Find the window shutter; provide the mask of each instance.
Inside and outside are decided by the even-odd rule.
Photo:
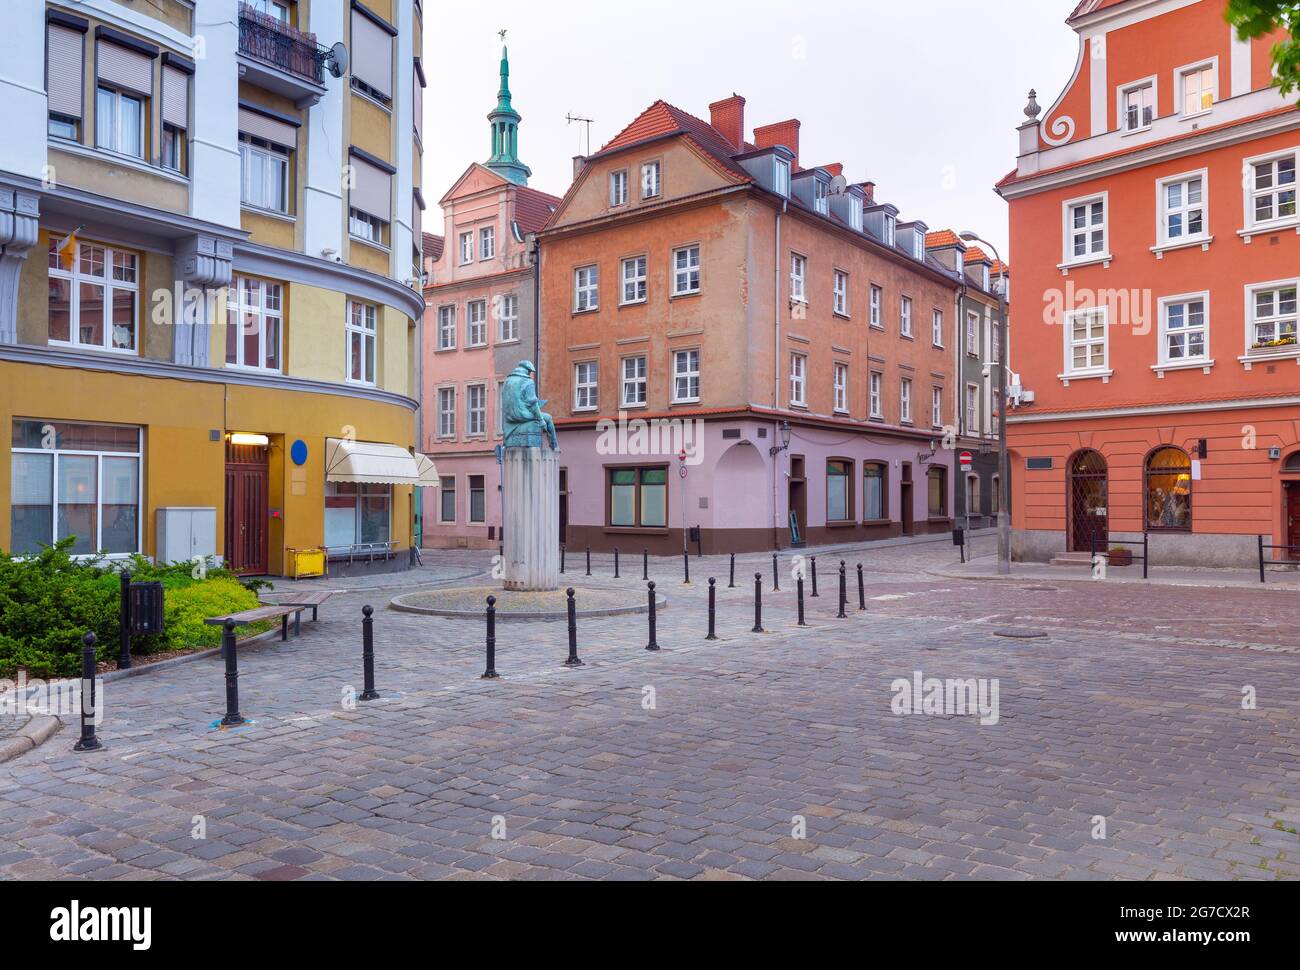
[[[189,76],[175,67],[164,66],[162,77],[162,118],[165,123],[181,128],[188,128],[188,102]]]
[[[263,139],[277,145],[293,150],[297,148],[297,129],[292,125],[242,107],[239,112],[239,129],[242,133]]]
[[[393,46],[391,36],[364,15],[354,10],[352,16],[352,74],[387,99],[392,96],[392,54]]]
[[[146,55],[100,38],[97,42],[97,76],[100,81],[106,82],[116,87],[148,97],[153,94],[153,59]]]
[[[391,175],[379,168],[354,155],[351,159],[355,181],[349,195],[349,205],[386,223],[391,222]]]
[[[46,83],[50,112],[78,118],[83,116],[83,94],[82,89],[83,69],[84,36],[81,32],[50,23],[47,32],[48,59]]]
[[[423,99],[424,83],[421,78],[419,69],[413,72],[414,82],[414,126],[417,137],[423,142]]]

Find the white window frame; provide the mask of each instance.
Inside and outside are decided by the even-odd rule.
[[[95,95],[96,121],[96,148],[141,160],[145,160],[145,146],[150,117],[147,105],[149,98],[133,92],[122,91],[108,84],[97,83]],[[135,146],[124,147],[122,125],[123,113],[120,108],[123,101],[135,102],[139,109],[138,139]],[[112,108],[110,121],[111,131],[111,143],[107,144],[100,141],[100,113],[104,110],[100,98],[101,93],[112,99]]]
[[[438,307],[437,311],[438,329],[438,351],[445,351],[457,349],[457,306],[453,304],[446,304]]]
[[[807,404],[806,379],[807,375],[807,355],[795,352],[790,354],[789,391],[789,403],[791,407],[806,408]]]
[[[384,247],[383,230],[387,224],[380,218],[364,212],[353,207],[349,209],[349,233],[352,237]]]
[[[849,274],[845,271],[837,269],[833,271],[833,312],[841,316],[848,317],[849,313],[848,306]]]
[[[485,299],[467,301],[466,307],[466,349],[487,347],[487,304]]]
[[[978,311],[968,309],[966,317],[966,352],[968,356],[978,357],[980,352],[979,343],[979,336],[981,317]]]
[[[701,289],[701,251],[698,243],[675,248],[672,253],[673,296],[697,295]],[[680,258],[684,255],[686,260],[685,265],[681,265]]]
[[[1106,382],[1111,375],[1109,349],[1110,319],[1109,308],[1105,306],[1076,309],[1065,314],[1063,330],[1064,346],[1064,370],[1059,377],[1067,382],[1074,379],[1101,378]],[[1073,334],[1075,320],[1080,317],[1093,317],[1099,315],[1103,328],[1103,334],[1100,341],[1103,353],[1103,364],[1097,365],[1091,363],[1091,350],[1098,341],[1091,336],[1091,327],[1083,340],[1076,341]],[[1090,348],[1088,355],[1089,363],[1081,367],[1074,367],[1074,349],[1081,345]]]
[[[1296,147],[1243,159],[1244,223],[1245,228],[1238,233],[1245,237],[1246,242],[1250,242],[1252,235],[1281,228],[1296,227],[1297,234],[1300,234],[1300,147]],[[1271,219],[1256,222],[1256,199],[1265,195],[1272,196],[1274,212],[1282,207],[1277,198],[1280,192],[1277,182],[1277,163],[1289,158],[1295,161],[1296,179],[1288,190],[1297,194],[1295,215],[1275,216]],[[1273,165],[1272,186],[1264,191],[1256,188],[1258,175],[1256,167],[1265,164]]]
[[[980,404],[979,385],[974,383],[967,383],[965,390],[964,408],[965,430],[968,434],[980,434]]]
[[[519,331],[519,298],[517,294],[502,294],[494,298],[498,326],[497,343],[502,344],[516,343],[520,340]]]
[[[1159,75],[1153,75],[1117,87],[1117,114],[1118,130],[1124,135],[1132,135],[1150,130],[1158,116],[1159,106]],[[1151,121],[1131,128],[1128,123],[1128,95],[1147,88],[1151,90]]]
[[[622,259],[620,263],[620,307],[645,303],[648,298],[648,256],[643,254]]]
[[[870,288],[870,316],[869,323],[871,327],[884,330],[883,317],[883,289],[880,285],[872,284]]]
[[[574,366],[574,400],[573,411],[578,412],[593,412],[598,410],[599,404],[599,365],[597,360],[577,361]]]
[[[836,414],[849,414],[849,366],[846,362],[835,361],[833,365],[833,409]]]
[[[1207,248],[1212,239],[1209,233],[1210,206],[1209,201],[1209,169],[1201,169],[1158,179],[1156,183],[1157,199],[1157,245],[1151,249],[1159,255],[1165,250],[1197,245]],[[1184,205],[1171,209],[1168,205],[1168,191],[1173,185],[1184,185],[1183,193]],[[1201,201],[1194,205],[1187,203],[1187,186],[1198,179],[1201,184]],[[1169,219],[1176,215],[1182,216],[1184,221],[1184,235],[1174,237],[1169,235]],[[1202,227],[1199,233],[1193,234],[1187,231],[1188,215],[1200,209]]]
[[[473,264],[474,258],[474,230],[463,231],[458,235],[459,245],[460,266]]]
[[[644,355],[633,355],[620,358],[620,406],[625,409],[634,408],[644,408],[648,406],[648,358]]]
[[[943,427],[943,388],[936,386],[932,388],[931,412],[932,416],[932,428],[938,429]]]
[[[787,160],[779,157],[774,159],[774,188],[776,192],[784,197],[789,198],[791,185],[791,163]]]
[[[438,420],[436,437],[440,440],[455,440],[457,433],[457,388],[453,385],[442,385],[436,389],[437,396]]]
[[[791,302],[807,304],[807,257],[792,251],[790,262],[790,296]]]
[[[620,169],[610,173],[609,183],[610,187],[609,203],[611,207],[626,205],[629,200],[629,173],[627,169]]]
[[[944,310],[935,307],[932,311],[932,346],[940,348],[944,347]]]
[[[1174,80],[1175,106],[1177,116],[1183,119],[1197,118],[1209,114],[1220,101],[1220,80],[1219,59],[1217,55],[1176,68],[1173,76]],[[1192,74],[1198,75],[1205,71],[1210,72],[1210,95],[1212,100],[1209,107],[1199,107],[1189,113],[1186,109],[1187,81]]]
[[[1109,223],[1110,210],[1108,190],[1100,193],[1067,200],[1062,203],[1063,259],[1060,269],[1102,263],[1107,267],[1111,261]],[[1073,218],[1075,208],[1086,207],[1088,220],[1083,232],[1088,247],[1084,255],[1074,255],[1075,230]],[[1098,203],[1102,204],[1102,220],[1100,228],[1102,235],[1102,246],[1100,251],[1092,249],[1092,235],[1096,230],[1092,221],[1092,206]]]
[[[700,348],[688,348],[673,351],[673,404],[696,403],[700,402]]]
[[[1262,291],[1281,291],[1293,288],[1297,289],[1297,298],[1300,302],[1300,277],[1245,285],[1245,354],[1239,359],[1244,362],[1271,357],[1295,357],[1300,364],[1300,343],[1272,348],[1253,349],[1256,342],[1257,310],[1256,295]],[[1271,319],[1278,321],[1274,326],[1275,340],[1281,335],[1281,323],[1290,319],[1292,315],[1277,313]],[[1296,315],[1300,321],[1300,305]],[[1300,325],[1296,334],[1300,339]]]
[[[496,243],[495,230],[495,226],[485,226],[480,228],[478,232],[479,242],[479,261],[486,261],[495,258],[496,252],[495,241]]]
[[[900,335],[907,337],[913,337],[913,322],[912,318],[913,302],[912,298],[904,295],[900,300]]]
[[[599,268],[597,263],[574,268],[574,313],[592,312],[599,309]]]
[[[913,378],[903,376],[900,380],[900,424],[912,424],[912,394]]]
[[[284,339],[284,285],[255,277],[236,275],[228,288],[227,323],[229,328],[229,311],[234,310],[239,321],[240,333],[236,340],[236,362],[225,361],[226,368],[275,373],[282,373],[284,369],[283,345]],[[258,360],[255,365],[244,362],[243,317],[245,313],[257,313],[259,321]],[[277,367],[272,368],[265,367],[267,343],[267,322],[270,318],[275,320],[278,343],[276,350]],[[244,288],[242,284],[245,279],[258,284],[259,306],[243,302]],[[267,297],[272,287],[279,293],[278,309],[269,309]]]
[[[466,415],[465,435],[466,439],[483,438],[487,435],[487,384],[480,382],[468,383],[465,388]],[[474,400],[478,397],[477,406]]]
[[[47,325],[46,337],[50,345],[92,349],[131,356],[140,356],[141,332],[140,321],[141,311],[140,280],[143,269],[143,260],[138,252],[108,246],[94,242],[79,241],[71,270],[64,270],[61,265],[48,266],[48,277],[66,281],[68,285],[69,306],[68,341],[49,338]],[[80,341],[81,284],[100,286],[103,291],[101,327],[102,342],[98,344]],[[112,307],[117,289],[132,293],[132,347],[115,347],[113,341]],[[103,255],[103,276],[83,275],[81,266],[83,250],[100,250]],[[119,254],[133,259],[135,280],[131,282],[115,279],[115,257]],[[51,238],[50,252],[59,264],[56,248],[61,240]]]
[[[814,175],[813,181],[814,185],[813,198],[815,212],[824,216],[829,215],[829,191],[827,183]]]
[[[663,195],[662,176],[662,160],[652,160],[641,164],[641,199],[646,200],[659,198]]]
[[[245,134],[240,134],[238,141],[240,160],[240,206],[287,215],[289,209],[290,183],[290,154],[288,150]],[[260,201],[254,195],[253,160],[254,156],[261,161],[263,172]],[[282,192],[282,198],[275,197]]]
[[[377,306],[350,299],[347,304],[345,326],[345,363],[348,383],[374,386],[377,381]],[[354,375],[352,367],[353,362],[352,347],[354,341],[359,343],[361,350],[361,376]]]
[[[883,374],[878,371],[872,371],[869,376],[869,417],[877,419],[883,419]]]
[[[1214,362],[1210,357],[1210,291],[1204,291],[1161,297],[1158,301],[1159,331],[1158,363],[1152,368],[1159,371],[1183,368],[1204,368],[1207,372]],[[1185,313],[1195,301],[1203,304],[1203,319],[1199,326],[1193,327],[1185,324],[1177,333],[1185,338],[1184,345],[1190,345],[1190,335],[1199,331],[1203,337],[1203,351],[1201,355],[1176,358],[1169,356],[1169,337],[1173,336],[1168,327],[1170,307],[1181,305],[1185,307]]]

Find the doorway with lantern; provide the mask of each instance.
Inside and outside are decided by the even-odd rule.
[[[269,448],[263,436],[234,434],[229,436],[226,445],[225,486],[225,567],[238,575],[261,575],[268,572]]]

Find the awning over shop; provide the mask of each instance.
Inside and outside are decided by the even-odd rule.
[[[436,468],[431,458],[422,454],[415,455],[419,469],[420,479],[418,484],[423,487],[436,488],[440,486],[440,479]]]
[[[437,482],[436,468],[425,455],[413,455],[401,447],[390,444],[329,438],[326,443],[326,481],[371,484],[414,485],[431,485],[426,477],[431,476],[433,485]]]

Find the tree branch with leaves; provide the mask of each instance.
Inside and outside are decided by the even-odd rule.
[[[1254,40],[1280,31],[1287,35],[1273,46],[1272,54],[1278,86],[1284,95],[1300,92],[1300,0],[1229,0],[1225,16],[1241,40]]]

